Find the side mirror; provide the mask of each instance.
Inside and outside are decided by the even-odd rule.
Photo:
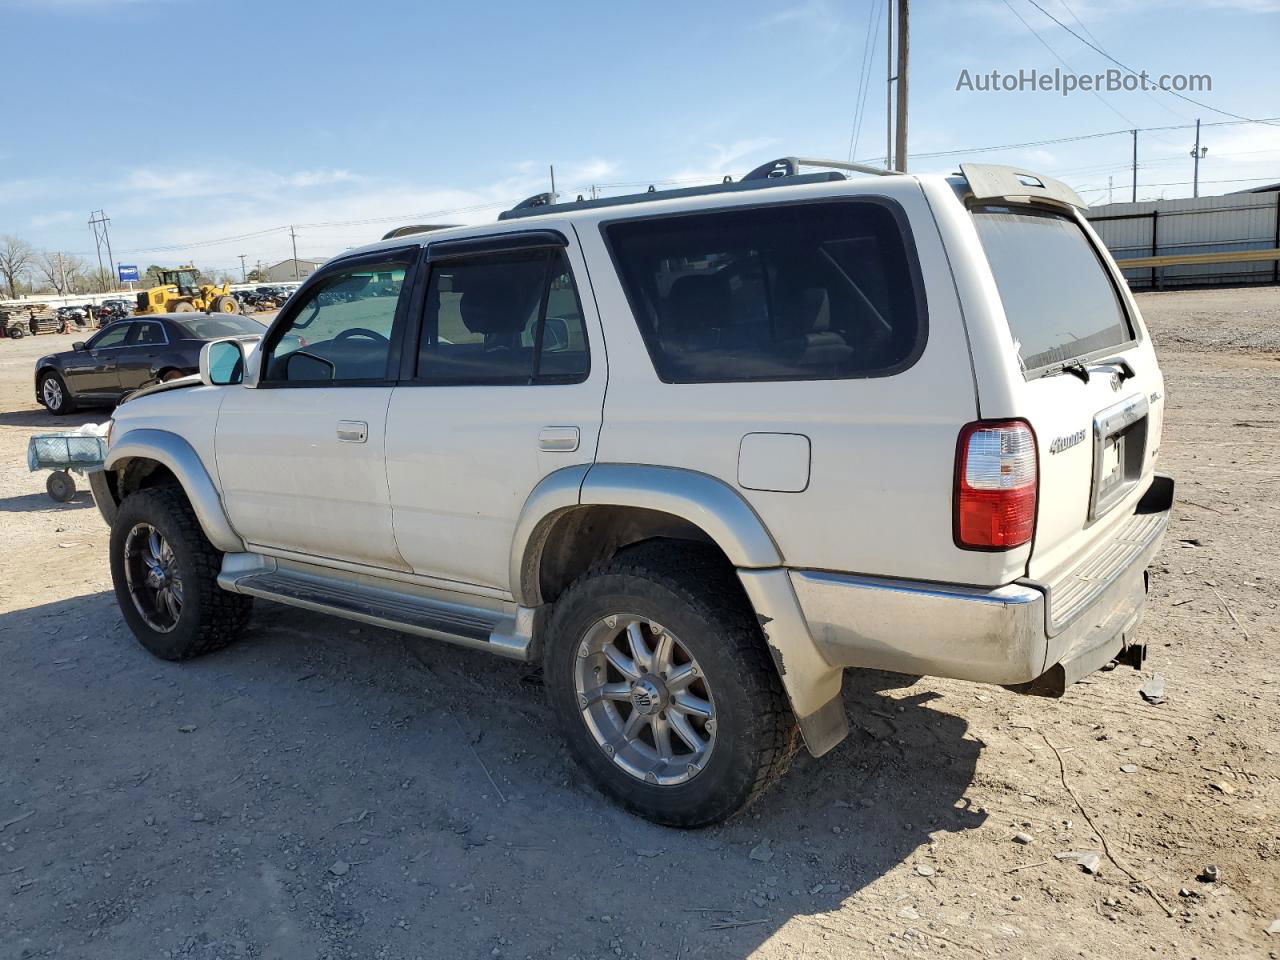
[[[201,382],[207,386],[217,386],[239,384],[243,379],[245,360],[242,344],[236,339],[224,339],[209,342],[202,347],[199,359],[199,371]]]
[[[549,317],[545,319],[543,332],[542,349],[544,353],[556,353],[565,351],[570,347],[569,328],[565,319],[557,317]]]
[[[72,342],[72,350],[77,351],[82,351],[86,350],[86,343],[83,341]]]

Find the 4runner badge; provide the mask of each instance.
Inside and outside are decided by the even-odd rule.
[[[1051,454],[1056,454],[1072,447],[1080,443],[1085,439],[1086,431],[1082,429],[1071,434],[1055,438],[1048,449]]]

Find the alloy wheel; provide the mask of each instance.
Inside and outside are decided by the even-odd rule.
[[[177,559],[170,545],[158,529],[148,523],[138,523],[130,530],[124,545],[124,566],[129,594],[138,612],[149,627],[158,632],[167,633],[175,628],[181,615],[183,602],[183,584],[178,570]]]
[[[602,618],[587,631],[578,647],[574,673],[577,700],[585,724],[601,750],[613,763],[637,780],[669,787],[688,781],[706,767],[715,745],[716,725],[715,700],[704,673],[685,645],[662,625],[643,617],[621,614]]]

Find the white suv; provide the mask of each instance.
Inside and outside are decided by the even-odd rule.
[[[646,818],[680,827],[708,824],[738,811],[784,772],[800,741],[820,756],[848,733],[841,678],[849,666],[955,678],[1051,696],[1115,659],[1140,666],[1145,648],[1136,640],[1150,562],[1167,524],[1174,482],[1155,473],[1163,416],[1162,374],[1131,294],[1065,184],[1007,167],[965,165],[956,177],[898,175],[783,158],[734,183],[564,204],[535,196],[488,225],[407,232],[334,259],[305,282],[260,341],[222,340],[204,348],[200,376],[138,392],[117,410],[105,469],[91,480],[111,529],[110,564],[120,607],[135,636],[156,656],[179,660],[224,646],[243,631],[256,596],[543,664],[546,689],[572,751],[603,790]]]

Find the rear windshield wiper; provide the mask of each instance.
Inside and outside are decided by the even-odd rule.
[[[1079,378],[1085,383],[1089,383],[1091,375],[1089,369],[1080,360],[1064,362],[1057,368],[1058,372],[1070,374]]]

